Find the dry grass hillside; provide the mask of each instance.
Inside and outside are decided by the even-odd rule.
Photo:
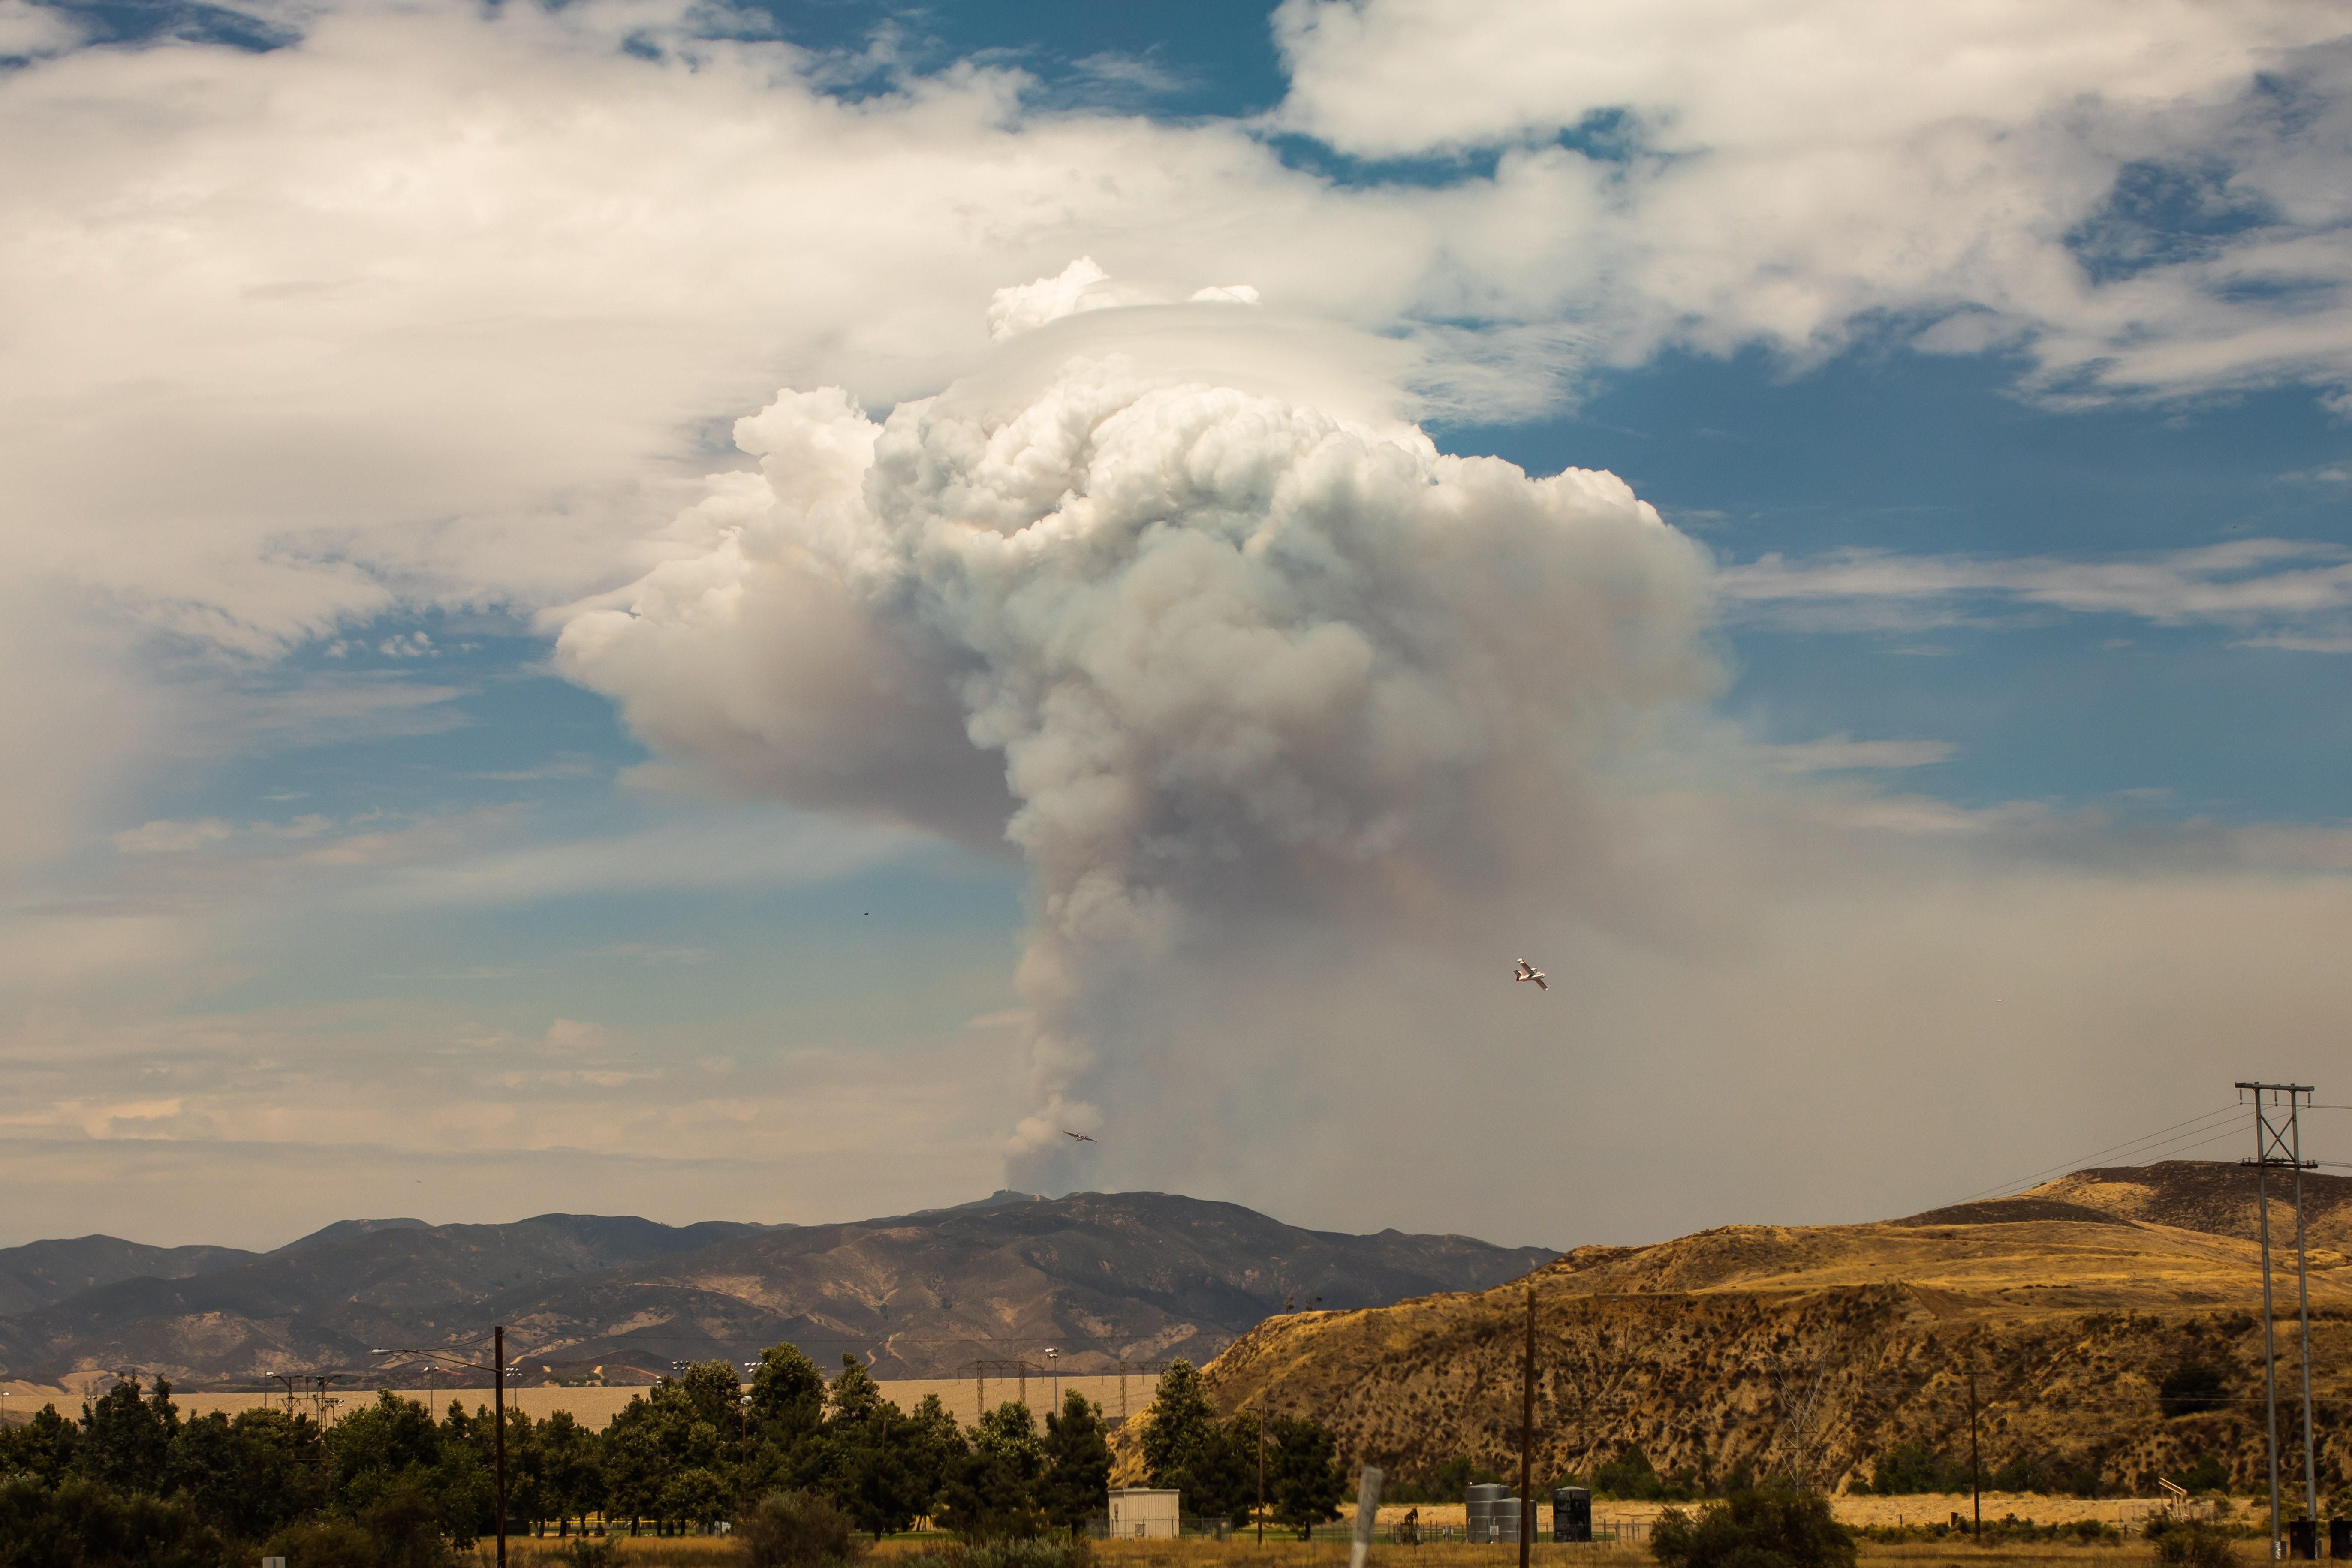
[[[2215,1456],[2242,1489],[2263,1474],[2260,1295],[2250,1170],[2178,1161],[2143,1168],[2081,1172],[2022,1195],[1874,1224],[1810,1227],[1729,1226],[1646,1247],[1580,1247],[1514,1284],[1363,1310],[1277,1316],[1241,1339],[1207,1370],[1218,1403],[1312,1415],[1337,1428],[1349,1457],[1414,1476],[1459,1453],[1502,1471],[1515,1470],[1524,1333],[1532,1287],[1537,1335],[1536,1465],[1539,1478],[1581,1473],[1638,1444],[1661,1471],[1794,1473],[1836,1489],[1866,1483],[1876,1458],[1909,1439],[1965,1458],[1969,1371],[1976,1369],[1985,1466],[2036,1460],[2045,1476],[2144,1492],[2158,1475]],[[2305,1175],[2322,1490],[2342,1487],[2352,1466],[2352,1180]],[[2162,1379],[2191,1361],[2221,1370],[2226,1392],[2213,1409],[2165,1418],[2157,1401]],[[2297,1348],[2290,1251],[2280,1298],[2282,1388],[2293,1383]],[[2292,1213],[2273,1205],[2273,1239],[2291,1237]]]

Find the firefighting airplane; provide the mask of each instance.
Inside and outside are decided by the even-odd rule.
[[[1077,1142],[1093,1142],[1097,1141],[1091,1136],[1077,1132],[1065,1130],[1065,1135],[1072,1138]]]
[[[1531,981],[1538,985],[1539,990],[1548,990],[1545,972],[1535,969],[1523,958],[1518,961],[1514,976],[1515,981],[1523,983]]]

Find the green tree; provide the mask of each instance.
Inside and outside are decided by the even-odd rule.
[[[402,1399],[389,1390],[381,1392],[375,1403],[345,1415],[327,1430],[325,1441],[334,1508],[354,1517],[393,1491],[405,1488],[434,1489],[441,1458],[441,1435],[429,1412],[419,1402]]]
[[[1106,1508],[1112,1459],[1100,1407],[1074,1388],[1066,1394],[1061,1411],[1047,1414],[1042,1450],[1044,1468],[1038,1497],[1041,1509],[1052,1524],[1073,1529]]]
[[[1652,1553],[1666,1568],[1853,1568],[1856,1554],[1853,1534],[1834,1521],[1825,1497],[1783,1489],[1738,1491],[1725,1500],[1705,1504],[1695,1518],[1673,1507],[1661,1515],[1653,1536]]]
[[[1346,1475],[1338,1462],[1335,1434],[1311,1419],[1277,1415],[1267,1423],[1266,1489],[1275,1519],[1300,1530],[1303,1539],[1314,1524],[1339,1518],[1339,1505],[1348,1492]]]
[[[908,1527],[929,1503],[919,1463],[924,1457],[913,1447],[919,1436],[896,1405],[887,1400],[857,1358],[845,1353],[842,1373],[832,1386],[825,1426],[825,1489],[859,1527],[879,1537]]]
[[[451,1561],[437,1518],[437,1500],[423,1484],[404,1483],[382,1495],[363,1510],[359,1521],[373,1545],[377,1568],[441,1568]]]
[[[740,1420],[738,1403],[741,1391],[737,1365],[730,1361],[712,1360],[691,1364],[677,1383],[699,1418],[731,1437],[737,1435]]]
[[[881,1391],[862,1363],[853,1354],[845,1352],[842,1358],[843,1371],[828,1389],[826,1422],[861,1423],[878,1410],[884,1402]]]
[[[519,1405],[506,1411],[507,1431],[506,1467],[509,1518],[541,1529],[554,1509],[554,1496],[550,1482],[546,1452],[540,1437],[543,1424],[535,1422]]]
[[[496,1530],[495,1421],[487,1407],[480,1406],[468,1417],[461,1402],[453,1399],[436,1432],[438,1453],[433,1487],[442,1524],[458,1549],[468,1549],[477,1539]]]
[[[542,1426],[539,1439],[546,1458],[547,1484],[559,1524],[572,1515],[584,1516],[601,1507],[603,1489],[601,1446],[596,1433],[580,1425],[568,1411],[557,1411]]]
[[[908,1419],[907,1435],[900,1447],[910,1474],[918,1515],[929,1515],[939,1509],[943,1486],[951,1467],[969,1453],[969,1438],[936,1394],[927,1395]]]
[[[739,1489],[749,1498],[775,1492],[801,1492],[835,1484],[833,1458],[824,1432],[826,1386],[817,1367],[795,1348],[789,1344],[769,1347],[753,1371],[750,1389],[751,1450],[739,1471]]]
[[[768,1436],[791,1443],[816,1435],[824,1418],[826,1391],[823,1377],[814,1363],[793,1345],[772,1346],[763,1352],[751,1381],[753,1416]]]
[[[239,1412],[233,1419],[217,1412],[188,1421],[180,1429],[164,1489],[184,1497],[205,1521],[229,1536],[245,1541],[259,1540],[317,1510],[326,1501],[324,1434],[309,1416],[264,1407]]]
[[[689,1466],[674,1470],[663,1482],[657,1511],[664,1518],[705,1526],[731,1513],[735,1490],[717,1468],[707,1466]]]
[[[21,1427],[0,1426],[0,1477],[27,1476],[53,1488],[72,1471],[81,1435],[79,1426],[60,1415],[53,1405],[46,1405]]]
[[[649,1404],[637,1398],[617,1414],[605,1429],[604,1447],[606,1508],[614,1515],[630,1519],[633,1536],[645,1518],[657,1517],[665,1468],[657,1430]]]
[[[170,1400],[170,1383],[158,1379],[152,1399],[143,1398],[136,1376],[122,1381],[94,1403],[84,1403],[81,1436],[77,1454],[77,1469],[100,1485],[124,1491],[153,1491],[163,1481],[179,1428],[176,1408]]]
[[[1155,1487],[1172,1485],[1171,1479],[1184,1468],[1194,1452],[1215,1442],[1219,1419],[1197,1370],[1188,1362],[1181,1359],[1171,1362],[1160,1379],[1153,1405],[1145,1413],[1141,1444],[1146,1470]]]
[[[937,1522],[968,1538],[1033,1537],[1045,1527],[1045,1518],[1037,1506],[1036,1487],[1044,1468],[1044,1453],[1027,1406],[1009,1402],[982,1415],[969,1451],[951,1462],[942,1490],[942,1504]]]
[[[1197,1369],[1178,1359],[1162,1376],[1153,1405],[1147,1411],[1142,1447],[1147,1472],[1154,1486],[1178,1489],[1187,1511],[1234,1517],[1245,1511],[1255,1496],[1255,1453],[1254,1435],[1244,1443],[1228,1425],[1220,1423]]]

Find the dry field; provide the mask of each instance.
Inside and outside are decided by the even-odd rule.
[[[2013,1564],[2040,1568],[2146,1568],[2155,1563],[2152,1549],[2135,1541],[2122,1545],[2085,1546],[2070,1543],[2003,1544],[1979,1548],[1962,1543],[1860,1544],[1861,1558],[1873,1568],[1982,1568]],[[1342,1568],[1349,1550],[1344,1542],[1277,1541],[1269,1536],[1263,1547],[1246,1539],[1225,1543],[1197,1541],[1100,1542],[1093,1550],[1101,1568]],[[624,1540],[621,1558],[646,1568],[740,1568],[741,1558],[725,1539]],[[1415,1549],[1381,1544],[1371,1551],[1371,1568],[1515,1568],[1515,1548],[1432,1545]],[[1533,1548],[1533,1561],[1541,1568],[1654,1568],[1644,1548],[1605,1544],[1588,1547],[1540,1544]],[[510,1568],[559,1568],[554,1542],[509,1542]],[[876,1550],[876,1568],[932,1549],[927,1542],[892,1541]],[[2264,1561],[2262,1542],[2235,1542],[2237,1552],[2250,1565]],[[488,1542],[477,1554],[481,1564],[492,1561]]]
[[[1124,1412],[1139,1416],[1157,1395],[1158,1376],[1136,1373],[1122,1379],[1115,1374],[987,1380],[985,1396],[989,1408],[1024,1396],[1040,1426],[1056,1394],[1076,1389],[1096,1402],[1115,1424]],[[572,1387],[510,1385],[506,1393],[509,1405],[542,1419],[562,1409],[585,1425],[599,1430],[633,1399],[648,1392],[642,1386]],[[886,1398],[910,1411],[929,1394],[938,1394],[948,1411],[967,1426],[976,1423],[982,1389],[973,1378],[937,1380],[886,1380],[878,1384]],[[26,1418],[45,1404],[54,1403],[61,1415],[78,1417],[82,1402],[112,1384],[110,1378],[95,1380],[89,1389],[6,1383],[5,1415],[12,1422]],[[184,1417],[284,1404],[283,1392],[174,1392],[173,1400]],[[424,1401],[438,1414],[455,1398],[469,1406],[490,1405],[491,1388],[444,1386],[394,1390],[401,1397]],[[373,1401],[376,1391],[355,1384],[336,1394],[328,1412],[331,1417]],[[320,1408],[310,1398],[298,1396],[295,1408],[317,1415]]]
[[[1983,1516],[1991,1521],[2011,1514],[2042,1524],[2069,1523],[2085,1520],[2136,1527],[2158,1509],[2154,1500],[2121,1499],[2085,1500],[2062,1496],[1987,1491],[1982,1498]],[[1836,1495],[1831,1500],[1834,1514],[1843,1522],[1855,1526],[1934,1523],[1947,1520],[1954,1512],[1969,1516],[1972,1504],[1968,1493],[1880,1497],[1873,1495]],[[1696,1508],[1696,1504],[1597,1500],[1593,1505],[1594,1523],[1602,1527],[1621,1521],[1647,1525],[1668,1507]],[[1423,1528],[1465,1525],[1465,1507],[1460,1503],[1418,1505]],[[1378,1518],[1384,1528],[1402,1521],[1407,1506],[1391,1503],[1381,1506]],[[2266,1502],[2241,1499],[2234,1518],[2252,1518],[2266,1510]],[[1538,1529],[1548,1533],[1551,1523],[1549,1502],[1538,1501]],[[1353,1505],[1343,1506],[1343,1517],[1353,1520]]]

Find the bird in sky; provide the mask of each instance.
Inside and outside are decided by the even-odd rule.
[[[1531,981],[1538,985],[1539,990],[1548,990],[1545,972],[1534,968],[1523,958],[1518,961],[1514,976],[1515,981],[1523,983]]]
[[[1095,1142],[1098,1141],[1088,1135],[1075,1131],[1065,1130],[1065,1135],[1070,1137],[1075,1141],[1080,1142]]]

